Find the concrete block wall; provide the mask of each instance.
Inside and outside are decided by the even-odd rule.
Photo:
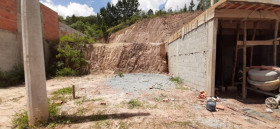
[[[168,57],[168,64],[169,72],[175,76],[182,78],[184,83],[189,86],[193,87],[199,90],[205,90],[210,95],[214,95],[215,79],[215,71],[216,49],[216,32],[217,20],[213,19],[201,25],[195,29],[189,32],[185,35],[167,45]]]
[[[3,71],[7,71],[13,68],[13,66],[14,66],[18,64],[22,64],[23,60],[22,53],[21,20],[21,8],[20,1],[22,0],[0,0],[0,70]],[[51,41],[57,41],[59,38],[59,28],[58,15],[56,12],[41,4],[42,23],[43,27],[43,35],[44,39]]]
[[[177,76],[181,77],[186,85],[194,87],[198,89],[204,89],[206,85],[206,70],[207,64],[206,66],[207,46],[207,37],[206,24],[204,24],[192,31],[186,35],[182,38],[175,41],[169,45],[168,53],[170,57],[168,58],[170,59],[169,64],[169,71],[176,76]]]
[[[63,23],[59,22],[59,36],[70,35],[77,34],[79,36],[86,36],[84,34],[78,31]]]

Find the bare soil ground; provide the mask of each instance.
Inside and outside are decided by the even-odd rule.
[[[200,14],[203,12],[201,11],[194,11],[196,12],[188,13],[184,13],[172,15],[161,16],[152,18],[148,18],[140,21],[128,27],[117,32],[112,34],[109,38],[109,43],[164,43],[169,37],[180,29],[186,24],[188,23]]]
[[[139,94],[136,96],[132,93],[128,93],[121,90],[117,90],[105,84],[104,81],[116,75],[110,74],[100,74],[98,75],[90,75],[82,77],[57,78],[47,81],[47,88],[49,97],[52,97],[51,93],[59,89],[75,85],[77,90],[76,94],[79,98],[74,100],[70,99],[63,103],[60,109],[60,113],[70,116],[77,120],[64,125],[56,125],[55,128],[62,128],[66,129],[71,128],[79,129],[98,128],[161,128],[200,128],[198,129],[207,128],[245,128],[277,128],[279,129],[280,111],[275,109],[273,113],[265,113],[265,104],[246,104],[238,100],[229,98],[225,99],[222,98],[222,102],[216,104],[225,106],[225,110],[220,110],[216,112],[210,112],[205,109],[205,104],[197,98],[199,92],[195,91],[191,88],[187,87],[180,87],[164,90],[152,89]],[[16,112],[20,112],[26,109],[26,96],[24,86],[0,89],[1,104],[0,105],[0,128],[11,128],[11,124],[10,122]],[[127,103],[131,100],[137,100],[138,103],[132,106]],[[169,98],[169,101],[162,101]]]

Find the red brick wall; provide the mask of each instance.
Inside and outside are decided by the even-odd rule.
[[[59,27],[58,16],[57,12],[54,11],[42,4],[41,5],[42,18],[43,24],[43,35],[46,40],[55,41],[59,39]]]
[[[12,31],[16,32],[17,30],[17,0],[0,0],[0,29],[3,29]]]

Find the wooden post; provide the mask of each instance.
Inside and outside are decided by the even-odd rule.
[[[232,77],[232,86],[234,86],[235,77],[237,64],[238,54],[238,47],[237,42],[239,41],[239,37],[240,33],[239,35],[240,24],[237,24],[236,33],[236,43],[235,50],[234,59],[234,63]]]
[[[279,23],[277,19],[275,22],[274,38],[274,66],[277,66],[277,43],[276,45],[277,41],[278,33],[278,29]]]
[[[242,91],[242,98],[245,99],[246,99],[247,93],[246,84],[247,80],[246,76],[247,72],[246,64],[247,66],[247,43],[246,45],[247,39],[247,21],[244,21],[244,27],[243,29],[244,33],[243,37],[244,35],[243,40],[244,44],[243,45],[243,76]]]
[[[72,85],[72,91],[73,99],[75,99],[76,98],[75,93],[75,85]]]
[[[252,63],[253,59],[254,47],[254,46],[251,47],[250,56],[250,66],[254,65]],[[254,22],[254,29],[252,39],[253,42],[255,40],[256,32],[257,24],[258,23]]]
[[[43,43],[42,28],[41,19],[40,4],[39,0],[21,0],[21,9],[22,29],[23,53],[24,61],[25,81],[27,94],[28,104],[27,102],[28,110],[28,117],[30,126],[38,124],[36,122],[47,122],[49,114],[48,111],[48,105],[46,87],[45,66],[44,62]]]

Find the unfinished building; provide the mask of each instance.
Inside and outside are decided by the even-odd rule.
[[[256,65],[265,65],[276,66],[280,63],[279,58],[280,53],[277,49],[279,43],[278,38],[280,11],[280,2],[276,0],[221,0],[201,14],[168,39],[167,47],[169,72],[174,75],[181,77],[186,85],[191,86],[200,90],[205,90],[209,95],[214,96],[215,94],[215,88],[219,86],[226,86],[237,85],[237,70],[240,69],[247,72],[248,67]],[[243,98],[246,98],[247,91],[246,72],[242,73],[241,77],[243,81],[239,82],[242,86],[242,92]]]

